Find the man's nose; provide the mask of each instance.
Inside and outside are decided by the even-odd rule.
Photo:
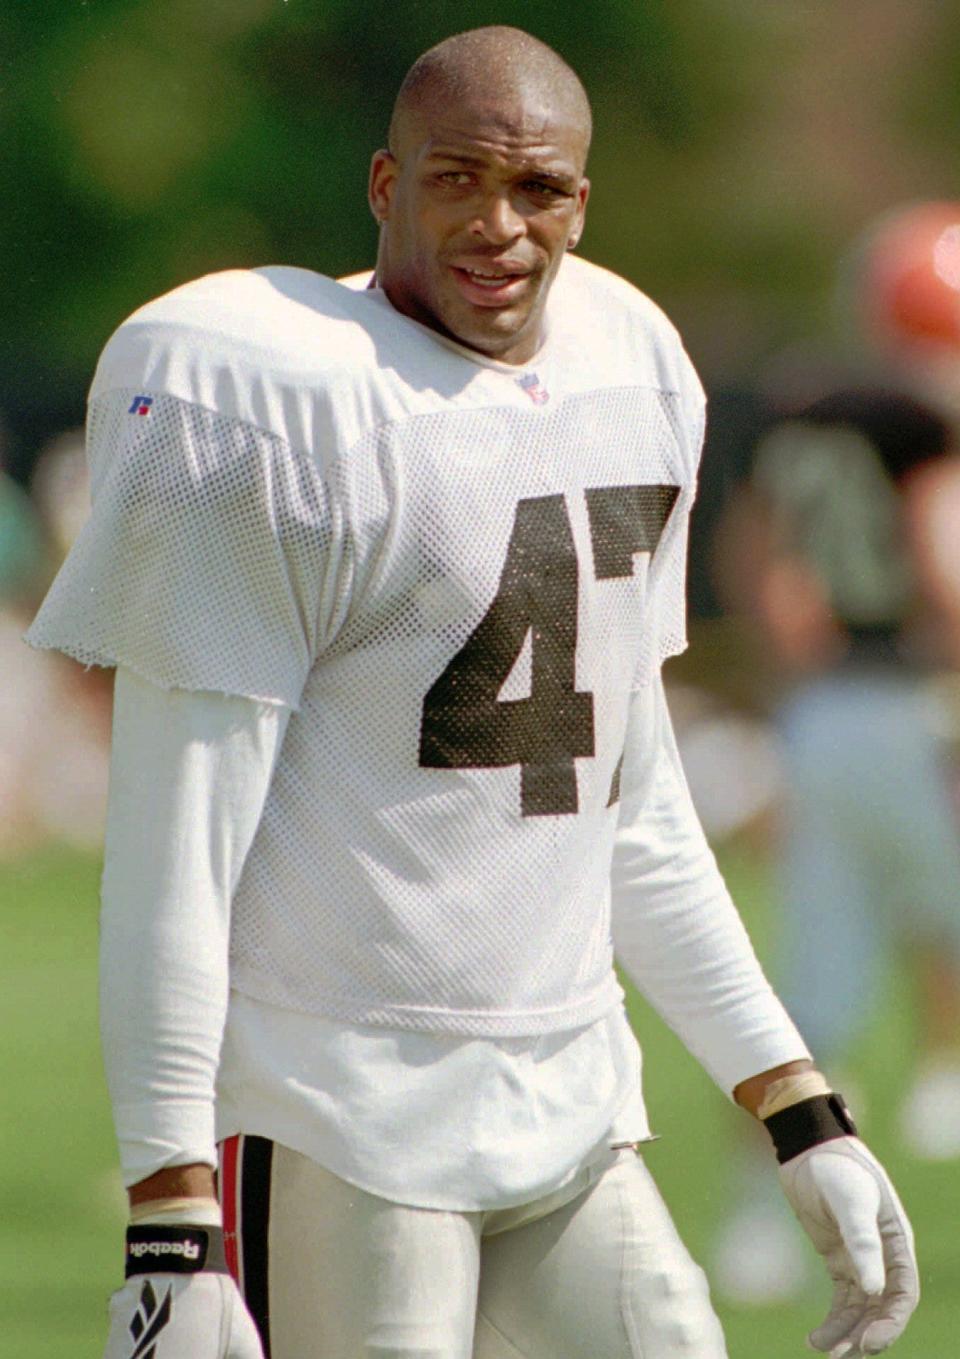
[[[525,218],[516,208],[509,194],[505,193],[490,194],[474,222],[474,232],[494,244],[505,244],[523,234],[525,230]]]

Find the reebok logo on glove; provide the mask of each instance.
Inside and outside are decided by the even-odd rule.
[[[151,1241],[131,1243],[128,1247],[129,1256],[139,1259],[146,1255],[151,1255],[155,1257],[171,1255],[182,1255],[186,1260],[199,1261],[200,1255],[200,1245],[190,1241]]]
[[[209,1228],[201,1226],[173,1226],[144,1224],[128,1227],[126,1243],[126,1277],[157,1272],[162,1273],[195,1273],[206,1268],[225,1273],[226,1266],[222,1259],[222,1234],[219,1228]]]

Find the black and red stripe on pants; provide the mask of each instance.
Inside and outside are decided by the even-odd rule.
[[[260,1335],[265,1359],[271,1359],[268,1280],[270,1207],[273,1142],[263,1137],[241,1134],[223,1140],[220,1146],[219,1194],[222,1210],[225,1250],[228,1267],[241,1292]]]

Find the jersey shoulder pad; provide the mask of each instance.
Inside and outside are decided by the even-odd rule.
[[[331,279],[304,269],[278,266],[251,270],[230,270],[209,275],[179,287],[137,309],[115,332],[104,349],[97,372],[101,381],[131,353],[142,352],[144,344],[176,346],[223,360],[256,361],[261,368],[302,365],[305,349],[310,349],[311,367],[325,354],[331,361],[343,351],[344,331],[357,327],[358,298],[356,292]]]
[[[577,255],[567,255],[558,280],[564,325],[572,329],[582,345],[585,327],[598,332],[598,342],[612,346],[619,354],[630,353],[642,368],[652,361],[659,382],[665,389],[675,391],[695,403],[704,401],[702,388],[675,326],[663,310],[646,294],[622,276]]]
[[[188,283],[138,309],[111,337],[100,358],[90,395],[91,400],[115,389],[171,395],[265,429],[293,441],[313,442],[325,392],[335,391],[344,374],[356,376],[376,364],[376,312],[361,293],[309,270],[279,266],[217,273]]]
[[[651,327],[672,338],[678,338],[676,329],[663,310],[646,294],[630,281],[611,270],[573,254],[566,257],[563,267],[563,275],[573,295],[596,305],[605,301],[637,322]]]

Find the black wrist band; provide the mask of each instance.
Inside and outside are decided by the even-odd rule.
[[[782,1164],[815,1145],[844,1136],[857,1135],[857,1129],[841,1095],[833,1092],[826,1095],[817,1095],[801,1101],[767,1117],[763,1121],[774,1143],[778,1162]]]
[[[126,1236],[125,1278],[145,1274],[164,1273],[188,1274],[202,1271],[228,1273],[224,1250],[222,1227],[188,1225],[177,1226],[143,1224],[128,1226]]]

